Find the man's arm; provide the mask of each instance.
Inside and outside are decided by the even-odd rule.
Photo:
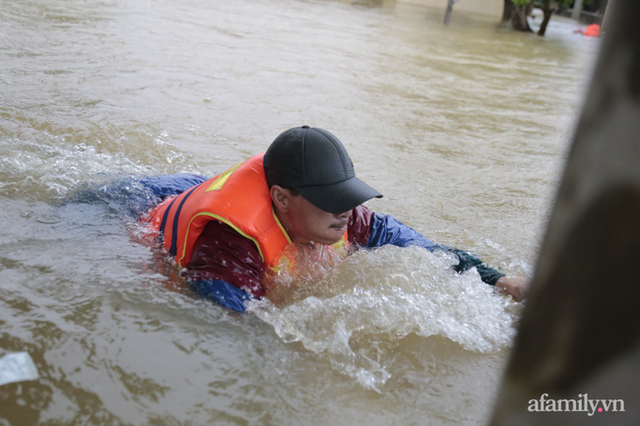
[[[500,288],[504,291],[512,296],[514,300],[519,302],[525,299],[527,294],[528,285],[528,281],[521,277],[514,276],[512,277],[506,276],[499,279],[496,283],[496,287]]]
[[[394,245],[402,247],[411,246],[418,246],[433,252],[437,250],[445,251],[454,255],[459,259],[459,263],[453,267],[454,271],[461,273],[475,267],[480,275],[482,281],[490,285],[496,285],[511,295],[517,302],[524,298],[526,286],[526,280],[516,277],[508,277],[504,274],[490,267],[476,256],[465,251],[435,243],[423,236],[418,232],[389,215],[377,214],[362,205],[353,210],[352,220],[349,231],[355,235],[349,238],[358,245],[363,247],[370,248],[380,247],[386,245]]]
[[[522,301],[526,296],[526,291],[528,283],[524,278],[512,276],[508,276],[490,267],[473,254],[457,249],[438,244],[436,244],[434,250],[442,250],[456,255],[460,261],[459,264],[453,267],[457,272],[461,273],[475,266],[482,280],[489,285],[494,285],[512,296],[515,301]]]

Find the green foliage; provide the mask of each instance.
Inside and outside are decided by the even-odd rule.
[[[514,5],[517,6],[521,6],[526,5],[532,2],[532,0],[511,0]]]

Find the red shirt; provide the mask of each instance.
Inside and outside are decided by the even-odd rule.
[[[184,274],[185,278],[191,281],[204,280],[219,280],[224,281],[259,298],[265,295],[266,289],[262,283],[266,270],[257,248],[253,242],[241,235],[231,227],[221,222],[212,220],[205,227],[203,231],[194,244],[193,253],[189,266]],[[355,247],[364,246],[367,242],[374,212],[363,206],[358,206],[352,210],[352,214],[348,227],[348,235],[349,243]]]

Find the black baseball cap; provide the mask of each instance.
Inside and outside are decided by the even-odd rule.
[[[356,177],[352,161],[340,140],[328,131],[307,126],[302,126],[287,130],[279,135],[270,146],[264,156],[264,164],[268,186],[278,185],[284,188],[295,189],[306,199],[320,209],[332,213],[341,213],[346,212],[374,197],[382,198],[380,193]]]

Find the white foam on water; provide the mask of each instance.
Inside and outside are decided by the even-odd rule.
[[[422,337],[441,336],[474,353],[495,353],[510,346],[515,333],[521,306],[495,288],[482,282],[475,268],[463,274],[458,274],[450,268],[458,262],[452,255],[441,252],[432,253],[417,247],[402,248],[393,246],[386,246],[375,250],[358,252],[320,279],[297,283],[297,287],[291,286],[287,297],[281,297],[276,303],[266,300],[251,302],[249,310],[274,327],[276,333],[284,342],[300,342],[307,349],[327,358],[335,370],[354,378],[365,387],[377,390],[393,375],[393,355],[401,340],[412,333]]]
[[[10,137],[0,138],[0,196],[33,198],[43,201],[50,201],[64,197],[71,189],[80,184],[108,182],[123,176],[144,176],[179,172],[196,167],[188,155],[180,153],[170,144],[165,141],[166,134],[150,135],[124,136],[108,143],[93,140],[75,141],[70,138],[45,132],[41,132],[27,137]],[[148,161],[137,152],[127,152],[126,145],[143,145],[138,151],[143,151],[145,156],[153,156],[155,161]]]
[[[25,352],[19,352],[6,355],[0,359],[0,386],[11,383],[12,383],[39,379],[38,371],[29,353]]]

